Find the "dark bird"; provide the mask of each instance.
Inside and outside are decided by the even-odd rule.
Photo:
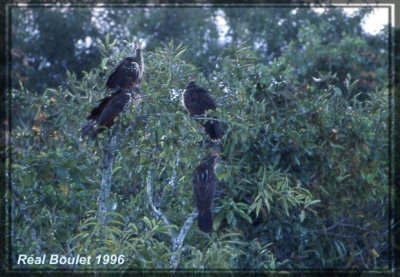
[[[211,208],[214,195],[215,188],[216,182],[216,177],[214,171],[214,167],[216,163],[217,155],[212,155],[207,158],[207,160],[196,167],[193,174],[193,187],[195,203],[198,210],[198,226],[200,230],[207,233],[212,231],[212,217]]]
[[[129,105],[133,101],[137,105],[140,101],[141,97],[141,93],[139,87],[135,87],[132,89],[119,89],[108,96],[100,100],[98,106],[92,110],[87,118],[89,121],[81,130],[83,137],[89,134],[94,139],[98,134],[107,128],[110,128],[115,122],[116,117],[120,115]]]
[[[144,61],[142,55],[140,46],[136,46],[136,57],[128,57],[121,61],[117,66],[111,73],[106,83],[106,89],[132,88],[136,86],[139,86],[144,70]]]
[[[187,85],[183,94],[183,104],[185,108],[189,111],[190,115],[194,117],[205,116],[206,110],[214,110],[218,107],[215,102],[207,90],[196,85],[195,81],[190,81]],[[211,119],[202,124],[206,132],[212,140],[218,140],[222,138],[223,134],[219,121]]]

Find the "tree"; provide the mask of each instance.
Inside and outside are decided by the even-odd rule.
[[[273,61],[268,67],[262,64],[257,52],[247,45],[231,46],[217,60],[216,69],[207,79],[190,63],[184,59],[185,47],[171,43],[146,54],[146,74],[142,82],[143,102],[138,108],[121,117],[115,130],[116,150],[112,173],[111,191],[107,200],[108,224],[99,222],[96,212],[104,148],[113,131],[102,133],[96,141],[79,141],[79,130],[87,113],[102,96],[105,80],[114,65],[130,52],[129,46],[121,52],[113,52],[114,42],[108,36],[100,46],[103,57],[99,65],[78,81],[75,75],[68,76],[66,86],[34,93],[22,88],[12,93],[16,118],[32,118],[31,121],[13,120],[13,161],[12,168],[15,253],[29,252],[92,255],[115,253],[127,257],[123,265],[95,265],[95,268],[135,269],[140,268],[214,268],[263,270],[301,268],[348,268],[385,269],[388,250],[385,240],[387,208],[387,125],[383,124],[388,116],[386,89],[369,91],[370,99],[361,101],[357,97],[347,98],[335,84],[332,74],[322,75],[320,83],[309,83],[307,90],[296,78],[296,71],[281,58]],[[196,216],[192,190],[192,171],[209,152],[204,132],[182,107],[180,98],[187,81],[196,73],[199,84],[210,89],[220,108],[208,114],[220,120],[226,131],[221,148],[221,161],[216,170],[218,182],[215,195],[213,232],[206,236],[192,224]],[[347,79],[347,91],[357,90],[353,80]]]
[[[12,13],[12,47],[14,87],[18,87],[18,82],[22,82],[26,88],[40,91],[47,87],[56,87],[65,81],[67,71],[77,74],[78,80],[83,77],[82,72],[89,70],[99,63],[100,56],[97,40],[111,32],[116,40],[116,51],[121,51],[129,42],[141,40],[146,44],[145,51],[152,52],[161,45],[165,45],[173,39],[176,44],[190,45],[184,55],[185,60],[198,67],[207,78],[215,68],[217,57],[231,44],[249,43],[259,54],[261,63],[266,65],[286,52],[288,62],[298,70],[297,78],[309,82],[316,71],[325,73],[333,71],[338,74],[338,86],[344,81],[348,72],[367,91],[383,78],[386,73],[387,61],[387,38],[384,33],[376,37],[365,34],[361,26],[363,20],[370,10],[363,9],[351,16],[347,16],[341,8],[330,8],[320,15],[310,8],[246,7],[176,7],[148,8],[150,7],[130,7],[94,8],[13,8]],[[226,23],[227,32],[224,41],[220,31],[224,24],[217,24],[217,17]]]
[[[43,7],[27,8],[18,8],[12,8],[12,27],[11,50],[13,61],[12,65],[13,83],[13,87],[18,87],[18,83],[22,82],[26,88],[41,91],[48,87],[56,87],[64,83],[67,71],[74,72],[80,79],[83,75],[83,72],[92,68],[99,62],[100,56],[97,50],[96,44],[92,42],[92,38],[98,37],[99,33],[91,21],[92,14],[90,9],[80,8],[47,8]]]

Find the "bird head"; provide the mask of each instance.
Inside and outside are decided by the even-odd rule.
[[[136,43],[135,44],[136,57],[140,57],[141,55],[142,43],[140,42]]]
[[[194,81],[191,81],[187,84],[186,89],[188,89],[196,87],[196,85]]]
[[[189,80],[190,80],[186,87],[186,89],[188,89],[196,87],[196,82],[195,84],[196,79],[195,75],[192,75]]]

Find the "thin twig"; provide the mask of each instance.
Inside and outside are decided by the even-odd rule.
[[[225,120],[223,120],[219,118],[214,117],[200,116],[195,116],[193,117],[197,120],[210,120],[226,123],[231,123]]]
[[[155,206],[153,202],[152,189],[152,184],[151,171],[149,170],[147,174],[146,183],[146,189],[149,201],[149,204],[153,211],[156,215],[158,217],[167,225],[170,225],[169,221],[163,213],[158,210]]]

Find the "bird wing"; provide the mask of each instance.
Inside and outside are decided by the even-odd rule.
[[[200,210],[210,208],[212,203],[214,193],[215,183],[215,176],[212,167],[207,164],[208,163],[204,163],[196,168],[193,180],[194,188],[194,193],[196,205]]]
[[[205,111],[201,108],[198,97],[194,91],[186,89],[184,93],[183,102],[185,107],[189,112],[191,116],[204,114]]]
[[[119,115],[130,101],[131,97],[128,93],[120,91],[118,91],[113,94],[104,107],[100,115],[97,120],[96,119],[98,125],[110,127],[113,123],[114,122],[114,118]]]
[[[214,109],[218,108],[217,107],[217,106],[213,98],[212,98],[207,90],[200,88],[199,89],[198,93],[200,102],[205,110]]]
[[[111,96],[108,96],[98,101],[100,102],[98,106],[93,109],[92,110],[87,118],[87,120],[97,120],[97,119],[100,115],[104,108],[111,99],[112,98],[112,94]]]
[[[214,120],[210,119],[203,124],[205,131],[209,136],[211,140],[217,140],[221,139],[224,134],[223,130],[221,128],[220,123],[216,120]]]

